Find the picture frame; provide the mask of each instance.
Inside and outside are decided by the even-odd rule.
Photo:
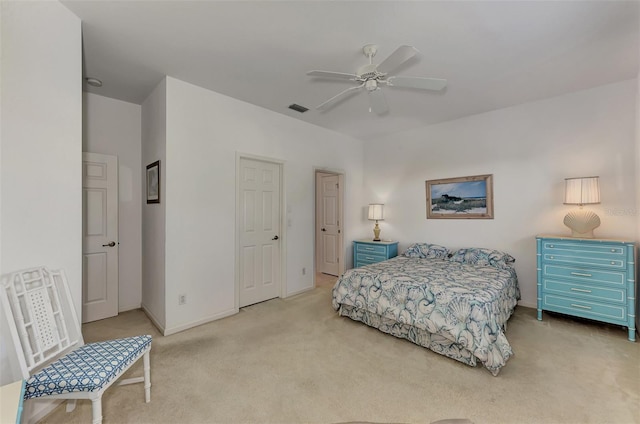
[[[160,203],[160,161],[158,160],[146,166],[146,204]]]
[[[494,219],[493,198],[493,174],[480,175],[432,180],[425,181],[426,191],[426,214],[427,219]]]

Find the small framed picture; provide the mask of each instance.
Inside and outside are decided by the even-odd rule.
[[[146,201],[148,204],[153,203],[160,203],[160,162],[159,160],[150,164],[146,168]]]
[[[483,175],[433,180],[426,181],[427,219],[493,219],[493,187],[492,183],[493,175]]]

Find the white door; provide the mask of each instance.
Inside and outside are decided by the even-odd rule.
[[[341,176],[337,174],[330,174],[318,173],[316,185],[317,194],[316,221],[317,259],[317,271],[336,276],[340,275],[341,237],[341,189],[340,184]]]
[[[279,164],[245,158],[241,158],[239,164],[239,229],[240,233],[239,240],[239,306],[241,307],[278,297],[280,293],[281,284],[280,237],[281,208],[280,189],[281,169]]]
[[[82,322],[88,322],[118,315],[118,168],[117,157],[113,156],[91,153],[83,153],[83,281]]]

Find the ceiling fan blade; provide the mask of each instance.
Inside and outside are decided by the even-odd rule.
[[[329,78],[334,78],[350,80],[356,80],[358,76],[354,74],[334,72],[330,71],[313,70],[308,72],[307,71],[307,75],[316,77]]]
[[[430,78],[416,77],[412,77],[394,76],[387,79],[388,86],[399,87],[416,88],[420,89],[433,90],[442,90],[447,84],[447,79]]]
[[[419,51],[415,47],[411,46],[404,45],[399,47],[388,57],[381,63],[377,66],[377,70],[382,73],[387,74],[398,67],[403,63],[415,56]]]
[[[388,112],[388,108],[386,100],[383,92],[378,88],[374,90],[368,91],[369,96],[369,100],[371,108],[376,114],[381,115]]]
[[[349,93],[364,87],[364,82],[363,84],[353,87],[348,88],[327,100],[316,107],[316,109],[321,110],[326,110],[328,109],[341,100]]]

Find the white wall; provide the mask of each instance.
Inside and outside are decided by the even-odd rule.
[[[536,306],[535,235],[539,233],[570,234],[561,221],[571,207],[563,205],[564,177],[600,175],[602,204],[591,207],[601,217],[602,225],[595,232],[597,237],[635,238],[638,217],[624,212],[635,208],[637,194],[636,159],[629,153],[635,150],[635,110],[636,80],[630,80],[584,91],[464,118],[371,141],[365,145],[365,191],[369,200],[386,203],[382,230],[385,238],[399,239],[401,251],[415,241],[432,242],[455,248],[475,246],[494,248],[507,251],[517,258],[516,266],[522,291],[522,305]],[[494,174],[494,220],[460,220],[426,219],[425,180],[475,175]]]
[[[119,221],[119,303],[118,308],[120,312],[141,307],[142,290],[142,246],[141,211],[142,205],[141,114],[141,106],[89,93],[83,93],[83,151],[117,156],[119,168],[119,198],[118,215]]]
[[[1,274],[39,265],[65,269],[76,309],[80,316],[82,287],[81,237],[82,225],[81,202],[82,101],[81,24],[79,19],[58,2],[19,2],[1,1],[1,109],[0,218]],[[4,314],[0,315],[0,384],[5,384],[21,378]],[[49,412],[50,402],[25,403],[24,420]]]
[[[166,324],[165,297],[165,239],[166,227],[165,223],[166,207],[166,178],[167,172],[166,149],[166,79],[162,81],[142,104],[142,161],[141,166],[142,194],[142,306],[149,316],[160,329],[164,330]],[[160,159],[160,203],[146,204],[146,166]]]
[[[359,227],[362,183],[362,142],[238,100],[171,78],[167,76],[167,139],[166,194],[163,201],[166,206],[166,333],[235,312],[235,203],[236,153],[240,152],[284,161],[284,194],[291,226],[286,229],[286,269],[283,273],[288,295],[313,287],[313,276],[310,271],[303,277],[301,269],[313,270],[314,222],[314,166],[344,170],[346,177],[345,249],[349,251],[351,240],[362,234],[354,234],[354,227]],[[178,293],[187,293],[187,305],[177,306]]]

